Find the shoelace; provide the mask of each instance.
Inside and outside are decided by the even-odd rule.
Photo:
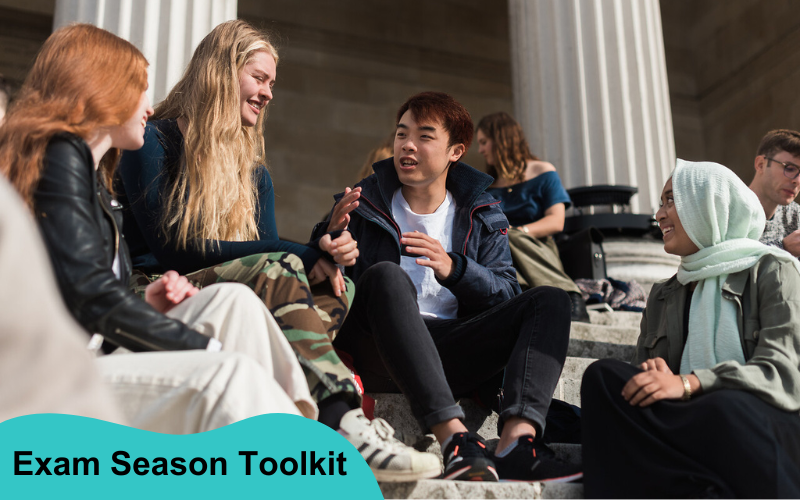
[[[367,425],[368,430],[364,432],[364,438],[376,437],[380,441],[381,447],[389,451],[401,451],[407,447],[405,445],[394,438],[394,429],[384,419],[376,418]]]
[[[552,449],[543,443],[540,442],[537,447],[532,436],[525,439],[526,443],[525,444],[530,447],[533,457],[537,458],[555,460],[559,462],[563,462],[555,453]]]
[[[476,445],[484,450],[487,449],[485,445],[481,440],[476,437],[471,435],[467,435],[465,440],[467,445],[469,444]],[[452,451],[452,456],[455,457],[459,456],[460,445],[456,445],[453,452]]]

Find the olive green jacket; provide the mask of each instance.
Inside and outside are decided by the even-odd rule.
[[[722,362],[711,368],[693,371],[700,381],[703,392],[725,389],[736,389],[750,392],[776,407],[788,411],[800,411],[800,276],[792,263],[778,260],[773,255],[765,255],[752,268],[730,275],[722,287],[722,299],[735,302],[738,312],[739,332],[746,362],[743,366],[734,361]],[[668,280],[654,285],[641,321],[641,331],[633,361],[637,365],[648,359],[662,357],[674,373],[679,373],[684,344],[683,333],[685,301],[688,287],[680,284],[674,276]]]

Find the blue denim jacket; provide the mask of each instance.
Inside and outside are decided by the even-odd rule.
[[[491,177],[459,161],[450,167],[446,183],[447,190],[452,193],[456,206],[452,237],[452,250],[449,254],[455,264],[452,275],[439,283],[455,294],[459,304],[458,317],[471,315],[488,309],[521,293],[512,262],[507,235],[509,224],[496,199],[484,191],[493,182]],[[345,273],[356,282],[364,271],[378,262],[388,261],[400,264],[401,253],[400,230],[392,215],[391,202],[393,195],[401,186],[391,158],[372,165],[375,173],[357,184],[362,190],[359,206],[351,215],[349,229],[357,241],[360,254],[355,265],[345,269]],[[315,226],[313,238],[324,235],[328,224],[327,220]],[[337,203],[345,193],[339,193],[334,196]]]

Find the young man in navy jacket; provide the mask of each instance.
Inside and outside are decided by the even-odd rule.
[[[375,174],[335,197],[337,201],[328,220],[317,226],[315,233],[348,228],[359,242],[360,258],[346,272],[357,284],[355,301],[333,345],[351,354],[368,392],[392,391],[397,386],[406,396],[422,428],[431,430],[442,445],[447,479],[480,480],[517,479],[527,480],[570,479],[581,477],[578,469],[554,459],[552,452],[536,439],[544,431],[545,417],[566,356],[570,327],[570,300],[564,291],[544,286],[520,293],[507,241],[508,222],[495,199],[484,191],[493,178],[459,161],[471,143],[474,125],[466,109],[446,93],[425,92],[412,97],[398,110],[394,157],[374,164]],[[463,425],[464,414],[454,397],[471,393],[503,377],[497,455],[488,453],[483,442]]]

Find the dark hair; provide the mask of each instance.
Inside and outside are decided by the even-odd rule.
[[[487,165],[487,173],[496,178],[503,178],[519,182],[523,182],[528,160],[540,160],[530,150],[521,127],[510,115],[504,112],[498,112],[483,117],[476,127],[492,141],[492,153],[495,165]]]
[[[784,151],[794,156],[800,156],[800,132],[787,129],[777,129],[768,132],[762,139],[757,150],[756,156],[763,155],[768,156],[772,156],[780,151]]]
[[[466,152],[471,144],[473,136],[473,124],[469,112],[451,96],[445,93],[437,92],[422,92],[411,97],[399,108],[397,115],[397,123],[407,111],[411,111],[417,122],[440,122],[449,135],[449,147],[458,144],[463,144]]]

